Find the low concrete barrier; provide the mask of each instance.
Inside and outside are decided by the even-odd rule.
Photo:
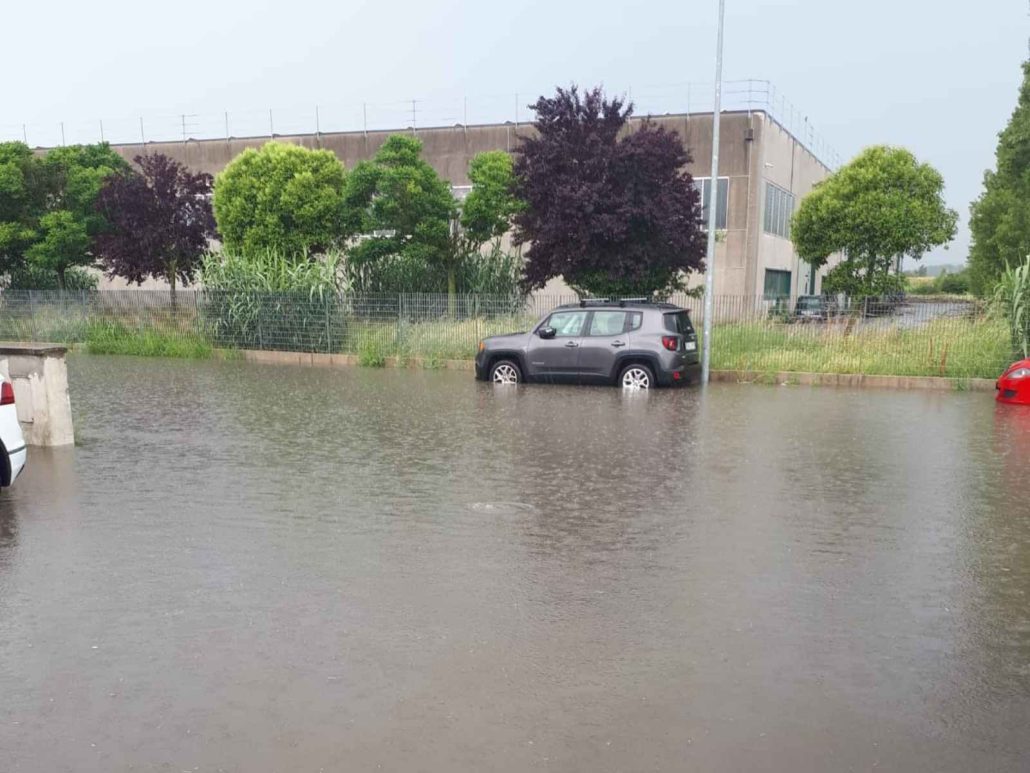
[[[0,343],[0,372],[13,384],[18,417],[27,444],[38,446],[62,446],[74,444],[74,437],[65,358],[67,346],[44,344]]]
[[[865,388],[990,391],[995,390],[995,379],[963,378],[920,376],[904,376],[793,372],[783,372],[767,373],[748,371],[721,370],[711,372],[711,380],[715,382],[754,383],[831,386]]]
[[[995,383],[994,379],[915,376],[897,376],[829,373],[785,372],[768,373],[751,371],[713,370],[710,377],[713,382],[809,385],[867,388],[994,391]],[[218,353],[225,358],[241,358],[248,361],[275,364],[302,365],[328,367],[348,367],[360,365],[360,358],[353,354],[334,354],[304,353],[262,350],[225,350]],[[473,360],[429,360],[425,358],[408,358],[386,357],[384,367],[449,369],[471,371],[475,368]]]

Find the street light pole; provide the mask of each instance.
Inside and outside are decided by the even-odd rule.
[[[714,91],[712,149],[707,239],[703,332],[702,369],[701,384],[708,384],[710,376],[710,358],[714,309],[714,282],[716,231],[718,198],[718,177],[722,75],[725,0],[719,0],[719,10]]]

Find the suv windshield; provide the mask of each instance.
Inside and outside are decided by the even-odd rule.
[[[798,298],[797,307],[800,310],[820,310],[822,307],[822,298],[815,296],[803,296]]]
[[[667,330],[684,335],[694,334],[694,331],[688,313],[684,311],[669,313],[664,314],[664,324]]]

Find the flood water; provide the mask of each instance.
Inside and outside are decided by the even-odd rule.
[[[633,394],[605,388],[495,387],[472,382],[470,373],[307,369],[237,363],[154,361],[77,356],[69,364],[78,445],[73,451],[33,451],[25,476],[0,496],[0,769],[7,771],[628,771],[1027,770],[1030,761],[1030,410],[996,408],[991,395],[722,385],[710,389]]]

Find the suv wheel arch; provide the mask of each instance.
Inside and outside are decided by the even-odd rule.
[[[528,373],[524,356],[520,352],[508,350],[500,350],[491,353],[485,364],[485,371],[488,375],[496,362],[500,360],[513,360],[517,365],[522,375],[524,381],[528,381]]]
[[[610,375],[609,379],[611,383],[617,385],[620,377],[624,369],[628,366],[634,364],[642,364],[647,366],[656,376],[660,370],[660,364],[658,359],[655,355],[641,352],[627,352],[618,356],[615,361],[613,371]]]

